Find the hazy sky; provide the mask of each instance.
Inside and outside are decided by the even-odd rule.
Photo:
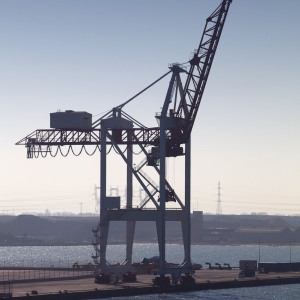
[[[220,0],[90,1],[30,1],[0,0],[0,99],[1,103],[0,184],[0,213],[44,212],[48,208],[51,212],[64,211],[79,213],[81,202],[83,212],[94,212],[95,204],[93,194],[95,184],[99,185],[99,154],[90,157],[86,155],[50,158],[26,159],[26,149],[22,146],[14,146],[16,142],[35,130],[49,128],[49,113],[62,109],[83,110],[97,115],[125,101],[162,75],[167,72],[169,63],[187,61],[192,51],[198,47],[206,19],[217,6]],[[271,214],[300,214],[300,0],[233,0],[206,88],[192,134],[192,208],[216,213],[217,185],[221,181],[222,209],[224,214],[235,213],[267,212]],[[149,127],[157,125],[154,114],[160,110],[168,87],[169,77],[126,107],[125,111]],[[108,186],[118,187],[124,195],[125,183],[125,169],[116,154],[109,154]],[[182,182],[183,178],[181,159],[170,159],[168,165],[168,176],[179,195],[183,196]],[[136,196],[139,187],[135,185]],[[138,205],[138,197],[133,199]]]

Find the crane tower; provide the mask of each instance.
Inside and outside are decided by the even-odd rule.
[[[220,180],[218,183],[218,194],[217,205],[216,214],[221,215],[222,213],[221,198],[221,192],[220,194],[221,187]]]
[[[181,274],[192,273],[191,258],[190,205],[191,191],[191,134],[224,25],[232,0],[224,0],[206,20],[206,24],[198,48],[194,51],[190,60],[183,64],[176,63],[169,65],[169,71],[136,95],[120,105],[113,108],[102,117],[93,122],[91,114],[84,112],[65,111],[50,114],[50,129],[38,129],[15,144],[26,146],[28,158],[50,155],[54,156],[61,152],[61,146],[68,146],[68,152],[73,152],[73,146],[81,146],[81,151],[91,155],[100,149],[100,221],[93,230],[94,238],[93,245],[96,253],[92,256],[99,272],[104,273],[115,273],[117,278],[122,274],[131,270],[133,241],[136,221],[156,221],[160,261],[159,275],[161,279],[167,274],[171,274],[173,283],[177,283]],[[172,74],[161,112],[155,116],[158,122],[159,126],[148,128],[125,112],[123,107],[168,74]],[[126,206],[120,207],[120,196],[107,195],[107,172],[109,165],[107,161],[108,147],[113,147],[123,160],[126,171]],[[107,260],[106,254],[109,225],[111,221],[126,221],[126,250],[124,261],[118,266],[111,265]],[[165,237],[165,225],[167,221],[181,221],[184,250],[184,256],[181,264],[175,268],[168,267],[166,260]],[[180,199],[174,188],[166,179],[166,158],[184,156],[185,171],[184,176],[185,191],[184,200]],[[133,177],[137,180],[147,195],[138,207],[133,207]],[[137,165],[133,164],[133,147],[139,147],[144,158]],[[147,166],[152,168],[157,175],[158,184],[144,171]],[[172,209],[169,204],[174,202],[178,205],[179,209]],[[91,147],[95,147],[92,153],[86,150]],[[152,208],[145,207],[152,202]]]

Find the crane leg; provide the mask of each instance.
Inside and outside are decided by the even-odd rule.
[[[131,271],[132,265],[132,254],[134,237],[135,227],[135,221],[127,221],[127,225],[126,242],[126,258],[128,269],[128,271]]]

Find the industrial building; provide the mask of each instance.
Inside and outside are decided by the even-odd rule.
[[[234,237],[234,241],[238,243],[259,243],[257,242],[266,243],[285,243],[293,239],[293,231],[288,227],[239,227],[235,232]]]

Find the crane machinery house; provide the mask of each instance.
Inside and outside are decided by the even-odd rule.
[[[92,128],[92,114],[89,113],[84,111],[79,111],[67,110],[64,112],[58,111],[54,113],[50,113],[50,126],[51,128],[60,129],[67,129],[88,130]]]

